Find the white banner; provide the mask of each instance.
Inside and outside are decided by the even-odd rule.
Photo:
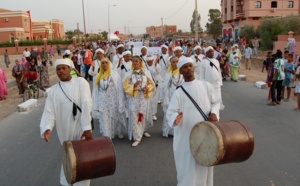
[[[157,54],[161,55],[161,47],[147,47],[147,55],[153,55],[154,57],[155,59],[157,55]],[[141,54],[141,47],[139,48],[134,47],[133,50],[133,54],[132,54],[133,56],[136,55],[140,56]]]

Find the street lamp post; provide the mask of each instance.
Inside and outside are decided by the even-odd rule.
[[[195,21],[194,25],[195,31],[195,40],[198,41],[198,17],[197,4],[197,0],[195,0],[195,15],[196,13],[195,17]]]
[[[84,38],[86,38],[86,29],[85,18],[84,5],[84,1],[82,0],[82,4],[83,14],[84,28]],[[84,39],[84,44],[86,48],[86,39]]]
[[[108,3],[108,35],[109,43],[111,41],[110,34],[110,7],[117,6],[115,4],[110,6],[110,3]]]

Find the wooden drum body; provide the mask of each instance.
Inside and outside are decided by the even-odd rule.
[[[72,184],[83,180],[87,180],[91,179],[110,175],[114,174],[116,167],[116,163],[115,152],[114,147],[112,142],[109,138],[105,137],[98,138],[89,140],[69,141],[65,141],[63,144],[63,166],[65,175],[68,183]]]
[[[198,123],[194,126],[191,132],[190,137],[190,147],[192,154],[198,164],[205,166],[211,166],[229,163],[242,162],[248,159],[252,155],[254,148],[254,138],[250,128],[248,127],[240,121],[225,121],[213,122],[206,121]]]

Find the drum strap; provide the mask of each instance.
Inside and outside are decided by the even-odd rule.
[[[188,93],[183,87],[184,86],[178,86],[177,89],[180,88],[183,90],[183,91],[189,98],[195,106],[200,113],[206,122],[207,120],[208,122],[208,118],[209,119],[200,107],[196,102]]]
[[[81,113],[82,112],[81,108],[74,102],[72,101],[70,97],[66,94],[61,85],[59,81],[59,85],[62,91],[65,95],[73,104],[73,110],[72,111],[74,118],[75,121],[75,117],[77,114],[77,108],[80,112]],[[92,117],[91,121],[92,131],[94,128],[93,119]]]

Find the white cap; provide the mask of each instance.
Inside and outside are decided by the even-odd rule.
[[[141,49],[142,51],[143,48],[147,49],[147,47],[146,46],[142,46]]]
[[[184,65],[188,63],[194,64],[193,63],[193,59],[189,57],[185,57],[183,56],[179,58],[179,62],[177,64],[177,68],[179,69]]]
[[[117,49],[121,47],[125,48],[124,47],[124,45],[123,44],[119,44],[117,47]]]
[[[70,55],[71,54],[70,50],[65,50],[64,53],[64,55]]]
[[[153,61],[154,59],[155,58],[151,55],[149,55],[146,57],[146,61]]]
[[[100,53],[104,54],[104,51],[100,48],[99,48],[95,51],[96,55],[98,52],[102,52]]]
[[[180,50],[183,51],[183,50],[180,46],[176,46],[174,49],[174,51]]]
[[[55,68],[59,65],[66,65],[70,67],[71,67],[71,63],[72,61],[68,58],[64,59],[60,59],[56,60],[55,64]]]
[[[122,53],[122,57],[123,56],[130,54],[131,56],[131,52],[129,51],[125,51]]]
[[[161,49],[164,48],[168,49],[169,48],[165,45],[163,45],[162,44]]]
[[[211,46],[209,46],[205,48],[205,52],[206,54],[209,50],[213,50],[215,49]]]
[[[201,46],[198,45],[194,47],[194,51],[198,50],[196,49],[201,49]]]

